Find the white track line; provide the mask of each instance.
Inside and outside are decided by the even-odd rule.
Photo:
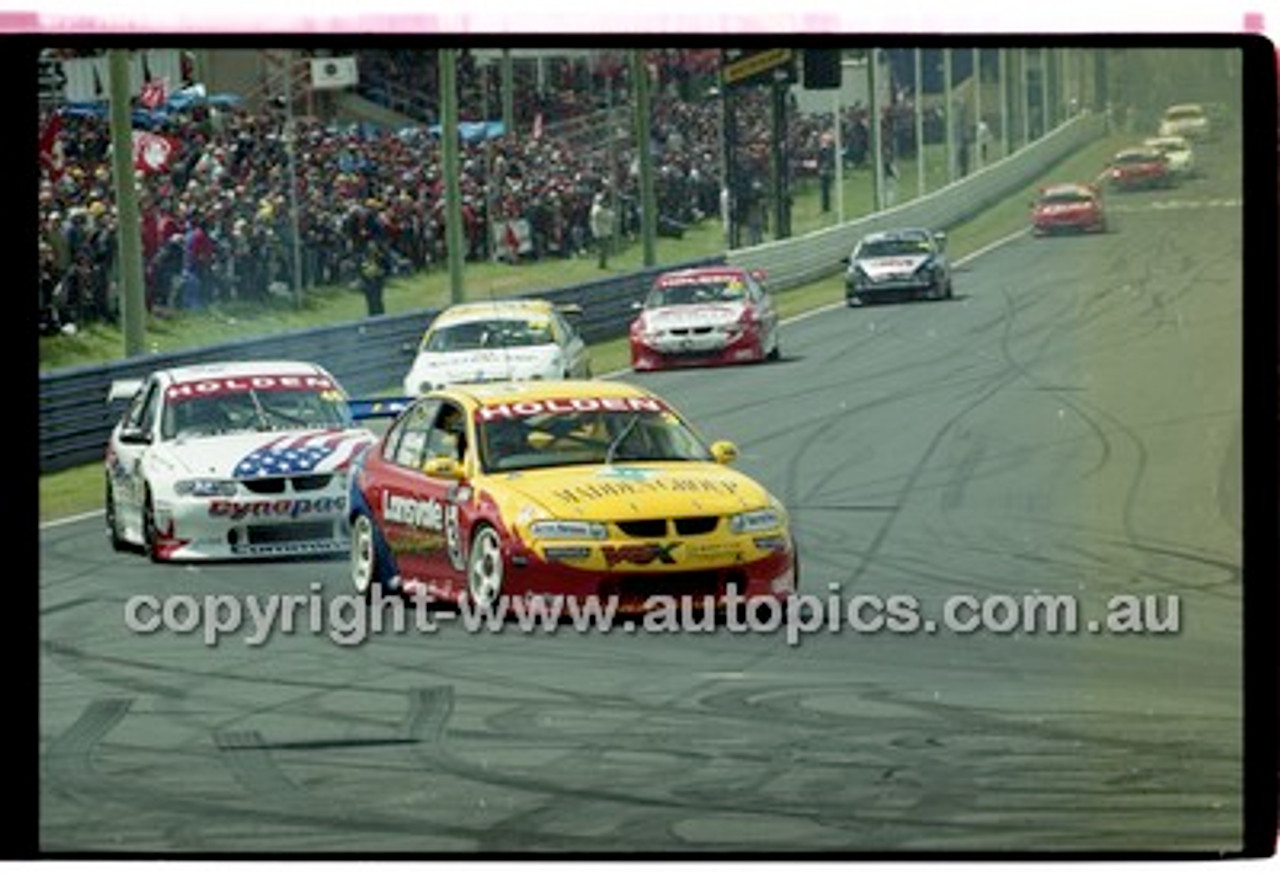
[[[1025,234],[1029,229],[1025,227],[984,246],[955,261],[951,266],[959,267]],[[809,318],[838,309],[845,306],[845,301],[841,300],[832,304],[812,309],[780,321],[781,326],[797,323]],[[41,523],[40,531],[104,515],[104,509],[97,510]],[[628,366],[595,377],[604,380],[619,378],[632,372]]]
[[[79,514],[65,517],[41,523],[40,530],[42,530],[89,519],[104,515],[104,509],[99,509]]]

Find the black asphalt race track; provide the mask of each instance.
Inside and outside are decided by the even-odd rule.
[[[269,595],[350,594],[345,561],[165,566],[110,552],[98,518],[41,530],[40,845],[46,851],[294,853],[343,852],[729,852],[1238,850],[1242,840],[1241,427],[1242,194],[1238,142],[1226,137],[1201,150],[1206,176],[1169,191],[1111,196],[1115,232],[1095,236],[1013,239],[961,264],[955,300],[829,310],[784,328],[782,362],[750,367],[651,374],[639,380],[676,404],[709,439],[730,438],[742,448],[740,464],[789,506],[802,552],[802,592],[859,604],[859,630],[749,633],[467,633],[447,614],[436,633],[371,634],[359,647],[338,645],[326,631],[281,633],[254,647],[247,629],[207,648],[198,635],[129,633],[122,609],[132,595]],[[1070,596],[1078,630],[957,631],[944,623],[946,598],[984,596],[996,630],[1032,595]],[[1151,596],[1152,620],[1178,631],[1108,632],[1108,599],[1123,594]],[[916,632],[874,631],[876,596],[916,599]]]

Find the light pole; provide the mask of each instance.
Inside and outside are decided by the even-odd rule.
[[[947,160],[947,178],[949,184],[956,179],[956,160],[954,138],[953,80],[952,51],[949,47],[944,51],[944,115],[945,141]]]
[[[882,145],[883,141],[876,73],[876,51],[873,47],[867,51],[867,71],[871,124],[871,143],[873,171],[874,209],[878,211],[884,208],[883,154]]]
[[[842,109],[840,89],[832,90],[833,106],[833,153],[837,219],[838,223],[844,223],[843,163],[842,126],[841,116]]]
[[[917,197],[924,195],[926,187],[926,167],[923,122],[923,79],[922,50],[918,47],[913,51],[914,61],[914,119],[917,168]]]
[[[302,299],[301,270],[301,254],[297,192],[296,147],[295,121],[293,113],[293,96],[292,89],[294,65],[293,49],[286,50],[285,75],[285,93],[286,121],[284,138],[286,149],[292,241],[292,268],[293,294],[295,307],[300,306]]]
[[[1048,77],[1049,73],[1048,56],[1049,50],[1042,46],[1037,53],[1039,69],[1038,87],[1039,85],[1040,129],[1039,134],[1042,138],[1048,131],[1049,127],[1048,106]]]
[[[998,51],[998,77],[1000,104],[1001,147],[1001,158],[1007,157],[1010,150],[1010,126],[1008,87],[1008,49],[1001,47]]]
[[[145,351],[145,305],[140,219],[134,172],[130,99],[129,52],[121,48],[108,51],[110,103],[110,132],[117,217],[116,225],[120,304],[126,356],[135,356]]]
[[[1028,60],[1028,51],[1025,47],[1020,52],[1020,57],[1018,87],[1020,98],[1020,115],[1022,136],[1021,145],[1025,147],[1030,140],[1029,94],[1030,84]]]
[[[982,125],[982,89],[981,66],[981,48],[973,48],[972,53],[972,63],[973,73],[972,82],[974,86],[974,114],[971,134],[966,134],[966,138],[971,135],[974,137],[976,157],[975,162],[975,169],[981,169],[984,163],[983,152],[984,145],[978,139]]]
[[[450,285],[450,303],[461,303],[465,301],[465,284],[463,272],[464,258],[461,212],[461,193],[459,181],[458,108],[456,77],[457,51],[450,48],[438,49],[440,81],[442,177],[444,181],[446,205],[445,233]]]

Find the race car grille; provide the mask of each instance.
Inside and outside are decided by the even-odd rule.
[[[332,474],[316,474],[312,475],[297,476],[290,478],[291,485],[295,492],[303,492],[323,489],[328,486],[332,478]]]
[[[665,519],[644,519],[642,520],[622,521],[616,522],[619,529],[628,536],[646,538],[652,538],[665,536],[667,531],[667,523]]]
[[[713,331],[713,327],[709,326],[697,327],[674,328],[669,330],[670,334],[678,336],[699,335],[704,335],[709,334]]]
[[[708,534],[715,530],[719,522],[719,516],[692,516],[673,519],[677,534],[684,536],[690,536]]]
[[[247,542],[252,545],[323,540],[334,539],[334,526],[332,521],[265,525],[251,525],[247,527]]]
[[[283,493],[285,489],[285,477],[265,477],[263,478],[242,478],[240,482],[253,493],[270,494]]]
[[[598,586],[598,593],[601,598],[616,597],[624,599],[660,596],[679,597],[724,595],[731,584],[737,593],[741,594],[747,591],[746,574],[739,570],[617,575],[603,579]]]

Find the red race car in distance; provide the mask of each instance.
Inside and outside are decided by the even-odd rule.
[[[682,366],[707,366],[775,359],[779,356],[778,312],[768,291],[763,284],[764,272],[724,266],[685,269],[660,275],[643,303],[635,306],[641,312],[631,325],[629,336],[632,367],[639,372]]]
[[[1101,196],[1095,188],[1087,184],[1075,183],[1064,183],[1042,187],[1032,206],[1031,222],[1033,234],[1038,236],[1061,232],[1105,232],[1107,227],[1105,212]]]
[[[1120,189],[1166,188],[1174,184],[1174,175],[1167,158],[1163,153],[1150,147],[1135,147],[1120,151],[1113,158],[1110,165],[1104,175],[1105,181],[1115,188]]]

